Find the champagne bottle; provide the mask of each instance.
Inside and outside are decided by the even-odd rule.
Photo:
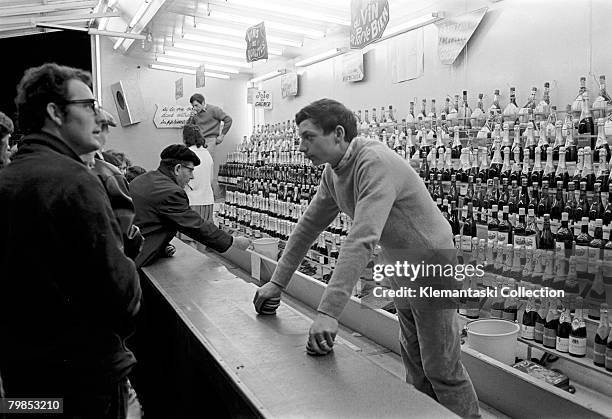
[[[550,348],[556,348],[557,338],[557,330],[559,325],[559,321],[558,300],[555,299],[550,303],[544,326],[543,337],[543,346]]]
[[[605,366],[606,370],[611,371],[612,371],[612,326],[608,335],[606,348],[605,355]]]
[[[593,171],[592,156],[591,147],[584,147],[584,165],[581,176],[581,182],[586,181],[587,191],[594,191],[595,175]]]
[[[603,224],[608,226],[612,226],[612,183],[610,183],[608,187],[609,194],[608,195],[608,200],[607,205],[604,211],[603,218]]]
[[[547,314],[552,303],[549,299],[542,300],[538,309],[534,327],[534,338],[535,342],[539,343],[543,343]]]
[[[508,122],[510,124],[510,128],[513,129],[515,122],[517,121],[519,108],[516,103],[515,88],[511,86],[510,91],[510,101],[504,109],[502,114],[504,122]]]
[[[570,333],[572,329],[572,322],[571,317],[570,310],[569,306],[565,306],[561,314],[557,328],[555,349],[560,352],[568,353],[569,349],[569,339]]]
[[[584,318],[584,307],[582,298],[578,297],[576,301],[576,308],[573,320],[572,319],[568,350],[570,355],[576,357],[583,357],[586,355],[587,335],[586,324]]]
[[[578,132],[581,137],[582,143],[588,145],[593,149],[595,146],[595,130],[594,121],[592,116],[590,107],[589,102],[589,97],[588,92],[585,91],[582,96],[582,104],[580,118],[578,128]]]
[[[600,307],[600,321],[596,333],[594,340],[593,351],[593,360],[595,365],[603,367],[605,366],[605,355],[607,343],[608,335],[610,333],[610,329],[608,323],[608,306],[606,303],[602,303]]]

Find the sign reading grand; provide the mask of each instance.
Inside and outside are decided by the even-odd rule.
[[[154,117],[154,123],[157,128],[182,128],[192,114],[191,106],[187,105],[176,105],[156,104],[157,108]]]
[[[381,38],[386,27],[389,21],[389,9],[388,0],[351,0],[351,22],[350,47],[354,49],[359,49]]]
[[[246,54],[246,58],[247,62],[253,62],[259,60],[268,58],[268,51],[265,28],[264,22],[260,23],[247,29],[245,39],[247,43]]]

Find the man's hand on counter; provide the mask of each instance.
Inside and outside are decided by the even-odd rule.
[[[325,355],[329,353],[333,350],[334,340],[338,330],[338,321],[334,318],[320,312],[310,328],[308,341],[306,347],[308,355]]]
[[[243,236],[233,236],[232,248],[233,247],[241,250],[245,250],[251,245],[252,241],[248,238]]]
[[[259,288],[254,296],[253,303],[257,312],[260,314],[274,314],[280,303],[282,288],[272,282],[268,282]]]

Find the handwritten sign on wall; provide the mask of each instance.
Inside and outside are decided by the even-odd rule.
[[[355,82],[363,80],[364,76],[364,67],[363,54],[360,52],[355,52],[357,53],[347,54],[342,57],[342,82]]]
[[[205,66],[206,65],[202,64],[196,69],[196,88],[201,88],[205,87],[205,80],[206,76],[205,71]]]
[[[268,51],[264,21],[247,29],[245,39],[247,43],[246,54],[246,58],[247,62],[253,62],[259,60],[268,58]]]
[[[386,27],[389,21],[389,9],[388,0],[351,0],[351,20],[350,47],[354,49],[360,49],[373,42],[381,38]]]
[[[192,114],[192,108],[188,105],[176,105],[156,104],[157,108],[154,117],[154,123],[157,128],[182,128]]]
[[[262,90],[258,90],[256,94],[255,93],[254,104],[255,107],[259,107],[265,109],[272,109],[272,93],[269,91]]]

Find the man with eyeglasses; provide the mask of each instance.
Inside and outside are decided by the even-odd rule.
[[[0,366],[6,397],[63,397],[65,417],[125,418],[127,411],[127,376],[137,360],[125,345],[125,340],[132,332],[133,319],[140,307],[141,291],[135,265],[124,253],[120,229],[103,186],[78,157],[100,148],[97,101],[92,95],[90,74],[78,69],[52,64],[45,64],[26,71],[17,88],[16,102],[20,129],[26,134],[10,165],[0,172],[0,264],[3,270],[0,280],[0,317],[3,321],[0,349]]]
[[[199,214],[190,208],[188,198],[184,188],[193,177],[193,169],[200,164],[200,160],[194,152],[184,145],[180,144],[174,144],[165,148],[161,153],[161,161],[158,169],[144,174],[134,179],[130,186],[130,193],[133,199],[136,213],[135,222],[139,227],[145,239],[142,251],[136,259],[137,267],[146,266],[158,258],[165,256],[165,250],[171,239],[179,232],[219,252],[225,252],[232,246],[244,250],[251,244],[247,238],[240,236],[233,237],[219,228],[212,222],[201,218]]]

